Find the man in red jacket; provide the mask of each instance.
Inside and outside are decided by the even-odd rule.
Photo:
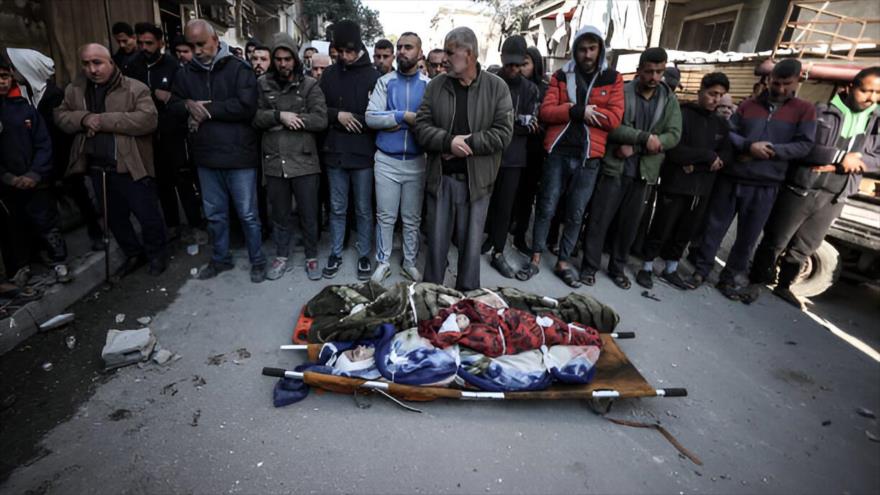
[[[572,45],[572,59],[554,74],[540,109],[539,118],[547,129],[544,144],[548,154],[542,175],[533,228],[532,259],[516,274],[519,280],[528,280],[539,272],[541,256],[546,247],[550,222],[559,202],[564,201],[563,230],[555,272],[570,287],[580,287],[578,272],[571,265],[570,258],[579,234],[585,210],[595,186],[608,133],[620,124],[624,110],[623,80],[615,70],[608,68],[605,58],[605,44],[601,34],[595,27],[586,26],[577,32]]]

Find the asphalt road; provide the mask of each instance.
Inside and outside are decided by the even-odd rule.
[[[17,455],[0,489],[3,493],[631,493],[871,493],[880,492],[880,444],[868,438],[880,436],[878,421],[857,414],[859,407],[880,413],[880,364],[769,293],[750,306],[726,300],[710,286],[685,294],[659,282],[652,292],[660,301],[642,297],[640,288],[622,292],[602,275],[590,292],[617,309],[622,318],[620,330],[636,331],[637,339],[620,342],[622,348],[650,382],[658,387],[687,387],[689,397],[618,401],[609,416],[645,422],[658,421],[703,462],[702,467],[681,456],[658,432],[615,425],[593,413],[583,401],[553,401],[521,403],[441,401],[417,405],[424,413],[411,413],[380,397],[366,397],[358,404],[349,396],[314,392],[303,402],[276,410],[270,401],[274,380],[260,375],[262,366],[293,367],[303,356],[276,348],[289,340],[298,310],[325,284],[309,282],[300,269],[275,282],[250,284],[243,253],[238,252],[238,269],[207,283],[189,279],[189,270],[205,257],[178,256],[169,272],[156,281],[141,273],[75,308],[82,313],[75,330],[83,347],[65,354],[62,332],[3,357],[3,380],[16,380],[18,403],[3,412],[4,455]],[[99,344],[117,312],[125,312],[129,321],[147,314],[162,346],[184,356],[167,366],[128,367],[105,377],[97,373]],[[812,308],[876,345],[880,295],[874,289],[844,285]],[[568,292],[546,263],[540,275],[522,288],[556,297]],[[337,284],[354,280],[355,256],[348,251]],[[519,284],[502,279],[485,263],[484,286]],[[52,374],[75,374],[79,387],[53,386]],[[56,368],[48,373],[36,368],[51,346]],[[35,391],[26,377],[32,375],[55,393]]]

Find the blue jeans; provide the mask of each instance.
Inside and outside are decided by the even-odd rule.
[[[373,201],[372,196],[374,181],[374,168],[348,169],[329,167],[327,169],[330,193],[331,215],[330,214],[331,255],[341,258],[346,227],[346,219],[348,207],[349,190],[351,189],[354,200],[357,236],[356,247],[359,257],[369,256],[372,247],[373,237]]]
[[[539,254],[545,250],[551,222],[560,200],[564,201],[563,229],[562,238],[559,244],[559,261],[569,261],[570,257],[578,238],[583,220],[585,210],[595,187],[600,166],[600,159],[581,160],[583,159],[550,154],[544,164],[536,206],[533,236],[532,251]]]
[[[258,173],[256,168],[236,169],[217,169],[198,167],[198,173],[202,190],[203,204],[208,223],[208,228],[213,238],[213,248],[212,261],[216,263],[230,264],[232,260],[229,250],[229,217],[230,199],[241,222],[246,241],[250,261],[253,266],[265,265],[266,259],[261,248],[261,227],[257,204],[257,181]]]

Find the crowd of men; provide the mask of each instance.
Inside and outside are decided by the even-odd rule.
[[[443,47],[424,52],[420,37],[411,31],[375,44],[371,60],[356,22],[335,23],[329,53],[300,48],[288,34],[278,32],[267,45],[253,40],[242,51],[224,43],[206,20],[192,20],[167,48],[162,30],[151,23],[115,24],[116,53],[95,42],[79,49],[82,75],[62,92],[52,83],[53,61],[33,50],[7,49],[0,67],[0,179],[0,199],[5,207],[3,254],[6,273],[18,273],[42,247],[60,281],[70,280],[56,202],[58,193],[73,198],[97,250],[105,248],[108,236],[98,211],[127,258],[118,277],[145,265],[155,276],[166,270],[170,238],[211,239],[211,260],[196,275],[204,281],[234,267],[229,247],[233,217],[241,224],[253,283],[280,278],[294,267],[291,251],[297,229],[306,256],[302,266],[310,280],[331,279],[341,270],[349,230],[357,253],[357,279],[381,282],[389,276],[397,221],[402,237],[401,275],[411,280],[444,284],[452,244],[458,248],[457,290],[480,288],[480,257],[486,254],[502,277],[526,281],[538,274],[547,250],[556,257],[552,271],[571,288],[595,285],[604,252],[610,254],[605,271],[616,286],[628,290],[632,283],[627,267],[630,254],[642,257],[634,282],[651,289],[655,276],[684,291],[706,282],[725,234],[736,216],[736,238],[716,286],[727,298],[749,302],[758,284],[776,284],[775,292],[791,303],[801,304],[789,288],[866,170],[878,170],[880,67],[864,69],[827,104],[814,105],[796,96],[802,68],[797,59],[781,59],[749,98],[736,106],[730,97],[730,80],[720,71],[703,75],[696,101],[681,104],[676,96],[679,75],[662,48],[645,49],[630,83],[608,65],[601,31],[588,25],[572,36],[571,59],[553,74],[545,74],[542,57],[522,36],[511,36],[501,45],[501,66],[485,68],[478,63],[478,39],[464,26],[448,32]],[[520,266],[504,256],[509,234],[528,261]],[[326,222],[330,248],[322,267],[319,260],[319,238]],[[2,296],[25,291],[2,277]],[[274,251],[267,259],[262,242],[270,235]],[[694,270],[678,267],[686,252]],[[421,246],[427,247],[422,270],[418,264]]]

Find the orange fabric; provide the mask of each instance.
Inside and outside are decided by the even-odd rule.
[[[308,344],[308,339],[309,331],[314,320],[312,318],[305,316],[305,311],[306,307],[304,306],[301,310],[295,326],[292,338],[292,342],[295,344]]]

